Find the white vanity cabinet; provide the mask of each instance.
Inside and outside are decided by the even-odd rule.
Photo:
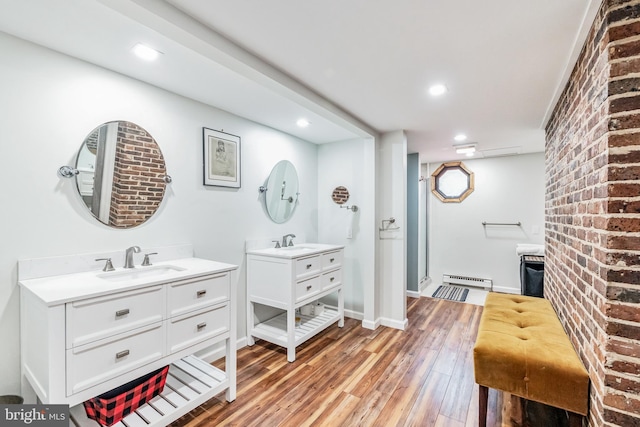
[[[248,307],[247,311],[248,345],[254,345],[254,337],[285,347],[287,351],[287,359],[292,363],[295,359],[295,348],[332,324],[338,322],[339,327],[344,326],[344,304],[342,274],[343,247],[330,245],[303,245],[286,248],[247,251],[247,277]],[[337,294],[338,306],[325,308],[321,314],[308,316],[296,313],[296,309],[333,293]],[[261,304],[286,311],[264,322],[255,322],[255,304]],[[296,325],[295,317],[300,317],[300,324]]]
[[[101,273],[81,273],[25,280],[21,280],[21,330],[23,393],[27,402],[34,401],[36,396],[45,404],[70,404],[72,420],[78,425],[97,426],[95,422],[86,418],[82,402],[166,365],[171,364],[164,391],[148,404],[126,417],[118,426],[145,425],[164,426],[225,390],[226,399],[233,402],[236,391],[236,337],[235,284],[236,266],[193,258],[169,262],[176,269],[147,279],[126,279],[127,272]],[[194,356],[195,353],[218,343],[225,346],[225,371],[220,370]],[[138,266],[131,274],[155,271]]]

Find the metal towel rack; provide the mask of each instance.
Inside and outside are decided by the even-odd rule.
[[[521,226],[521,222],[509,223],[494,223],[483,221],[482,224],[484,226]]]

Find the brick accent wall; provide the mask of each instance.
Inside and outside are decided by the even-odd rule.
[[[590,374],[591,386],[589,423],[593,426],[609,425],[620,426],[640,425],[640,0],[604,0],[570,79],[547,126],[545,223],[546,235],[545,295],[553,304],[574,345]]]
[[[116,156],[110,213],[109,224],[115,227],[124,228],[132,227],[142,223],[152,216],[162,201],[166,185],[164,178],[166,171],[164,159],[158,146],[152,137],[143,129],[133,123],[121,121],[119,123],[116,150]]]

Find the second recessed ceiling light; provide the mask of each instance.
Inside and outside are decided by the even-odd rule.
[[[149,61],[154,61],[162,53],[154,49],[141,43],[137,43],[132,49],[135,55],[142,59]]]
[[[443,84],[435,84],[429,87],[429,91],[430,95],[435,97],[440,96],[444,94],[448,91],[447,87]]]

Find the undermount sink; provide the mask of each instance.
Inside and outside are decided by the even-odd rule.
[[[299,251],[310,250],[315,249],[313,248],[302,245],[297,245],[295,246],[290,246],[278,248],[274,248],[274,250],[292,251],[299,250]]]
[[[122,281],[133,280],[165,275],[171,273],[187,270],[185,268],[171,265],[160,265],[158,266],[138,267],[127,270],[108,272],[97,274],[97,277],[104,280],[116,282]]]
[[[311,251],[324,250],[328,248],[328,245],[324,244],[314,243],[303,243],[292,246],[283,247],[277,248],[271,248],[276,252],[280,251],[286,253],[293,252],[297,252],[302,253]]]
[[[340,246],[318,243],[301,243],[290,246],[274,248],[274,247],[262,249],[251,250],[247,253],[285,258],[294,258],[300,256],[304,256],[328,250],[343,248]]]

